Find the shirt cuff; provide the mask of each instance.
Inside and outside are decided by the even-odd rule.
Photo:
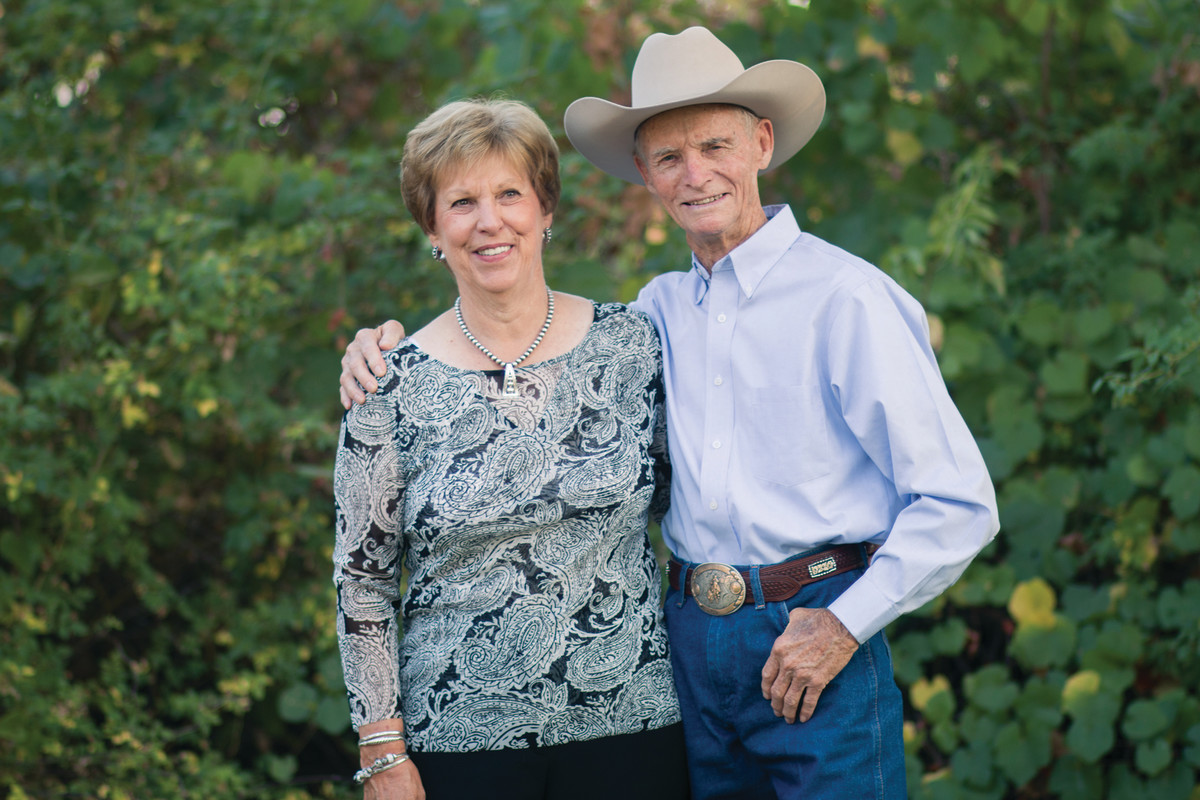
[[[898,608],[872,583],[870,569],[829,606],[829,611],[836,616],[860,644],[864,643],[888,624],[901,616]]]

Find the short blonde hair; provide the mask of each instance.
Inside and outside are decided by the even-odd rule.
[[[474,99],[452,102],[437,109],[414,127],[407,137],[401,162],[401,190],[404,203],[426,235],[434,230],[435,204],[438,182],[454,170],[477,163],[488,156],[498,155],[508,159],[528,176],[538,196],[544,213],[554,213],[561,194],[558,148],[545,123],[529,106],[519,101],[500,99]]]

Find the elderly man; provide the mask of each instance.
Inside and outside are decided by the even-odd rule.
[[[883,626],[944,592],[999,529],[994,493],[982,456],[942,382],[920,305],[882,271],[801,229],[788,205],[762,206],[756,177],[794,156],[814,134],[824,114],[825,92],[814,72],[796,61],[770,61],[748,68],[708,30],[696,26],[676,35],[654,34],[645,41],[633,69],[631,106],[585,97],[568,107],[564,125],[573,145],[600,170],[644,185],[684,231],[692,253],[691,270],[657,276],[642,290],[635,305],[650,315],[662,337],[672,472],[671,505],[662,532],[672,555],[665,611],[684,723],[693,793],[696,798],[904,798],[901,698],[893,679]],[[375,330],[363,329],[343,361],[342,402],[358,401],[375,384],[367,363],[382,373]],[[383,344],[398,342],[398,326],[388,322]]]

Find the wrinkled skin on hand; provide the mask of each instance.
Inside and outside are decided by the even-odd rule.
[[[397,320],[389,320],[376,328],[364,328],[359,330],[341,359],[342,371],[340,378],[340,397],[343,407],[348,410],[352,405],[365,403],[366,393],[374,393],[378,388],[377,378],[385,374],[386,368],[381,352],[394,348],[405,336],[404,328]]]
[[[762,692],[765,699],[769,700],[776,716],[782,716],[789,723],[808,721],[814,713],[821,693],[848,663],[860,645],[839,620],[827,609],[796,608],[791,611],[789,624],[775,642],[762,672]]]

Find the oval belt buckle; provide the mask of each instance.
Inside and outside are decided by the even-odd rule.
[[[694,599],[702,610],[711,615],[720,616],[732,613],[741,607],[746,597],[745,583],[740,573],[728,564],[706,562],[693,569],[690,582]]]

